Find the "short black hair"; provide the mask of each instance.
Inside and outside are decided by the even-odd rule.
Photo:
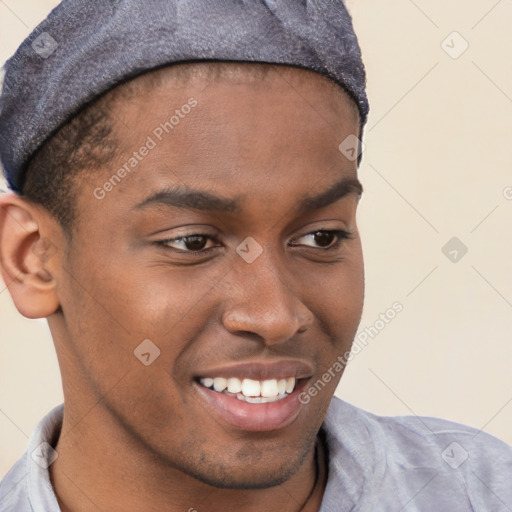
[[[103,166],[112,160],[116,152],[118,145],[113,133],[113,123],[105,104],[106,97],[91,103],[61,126],[54,135],[47,139],[29,161],[26,168],[22,194],[30,200],[42,206],[52,214],[62,227],[65,234],[70,238],[77,218],[76,193],[79,182],[78,175],[85,170]]]

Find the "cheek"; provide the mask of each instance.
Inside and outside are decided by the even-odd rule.
[[[346,319],[350,319],[358,324],[362,313],[364,294],[364,265],[361,244],[359,240],[355,240],[353,245],[347,253],[345,261],[340,264],[340,270],[336,284],[336,288],[333,294],[337,305]]]
[[[330,341],[326,341],[322,350],[318,352],[318,365],[319,371],[312,383],[318,383],[315,387],[309,387],[306,398],[321,408],[327,408],[332,395],[344,371],[348,354],[358,329],[362,314],[364,298],[364,269],[361,246],[358,244],[352,247],[351,253],[346,255],[345,259],[329,271],[318,272],[307,281],[304,285],[315,291],[308,296],[319,327]]]
[[[156,283],[133,272],[124,273],[110,269],[96,272],[86,268],[82,276],[75,270],[63,300],[65,315],[69,320],[67,324],[68,343],[71,348],[73,360],[68,382],[73,381],[81,387],[81,407],[93,406],[100,399],[106,408],[124,425],[138,425],[137,430],[160,428],[170,424],[179,425],[184,420],[181,413],[184,401],[193,399],[176,384],[182,380],[182,376],[173,374],[173,361],[179,358],[187,342],[186,322],[180,322],[187,304],[160,280]]]
[[[362,256],[348,264],[338,282],[337,295],[335,299],[335,303],[340,311],[340,315],[354,327],[353,334],[354,335],[361,318],[364,300],[364,268]]]
[[[318,371],[299,397],[302,403],[314,410],[316,417],[324,417],[330,404],[331,399],[342,376],[349,358],[350,350],[361,319],[364,297],[364,269],[362,257],[345,261],[336,272],[322,280],[317,277],[311,284],[316,294],[311,296],[316,309],[314,311],[319,327],[330,341],[325,342],[322,350],[318,351],[317,367]]]
[[[308,305],[322,324],[328,327],[333,336],[340,337],[347,343],[347,336],[352,341],[358,327],[362,312],[364,297],[364,268],[361,248],[360,244],[355,244],[342,260],[331,266],[327,265],[324,267],[318,266],[310,273],[302,272],[305,294],[308,298]]]
[[[104,393],[130,370],[137,370],[129,378],[136,377],[141,370],[147,370],[141,355],[149,352],[150,368],[161,368],[162,374],[155,373],[154,379],[169,380],[169,372],[186,348],[188,342],[202,327],[208,316],[204,309],[209,302],[208,296],[216,277],[197,272],[197,277],[191,278],[192,273],[171,271],[165,265],[150,267],[136,261],[128,261],[126,256],[119,253],[73,260],[68,267],[68,276],[60,293],[70,345],[75,354],[76,364],[80,366],[90,381],[94,383],[97,392]],[[93,266],[85,261],[103,262]]]

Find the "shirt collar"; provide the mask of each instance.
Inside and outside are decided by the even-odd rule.
[[[386,469],[386,459],[384,451],[384,441],[379,439],[375,431],[370,432],[371,424],[371,415],[352,405],[334,396],[332,400],[322,427],[325,437],[328,453],[328,477],[320,512],[345,512],[357,510],[362,510],[363,502],[367,504],[373,494],[372,489],[379,486],[378,482],[383,479]]]
[[[56,460],[58,454],[53,447],[55,446],[61,431],[63,417],[64,405],[61,404],[50,411],[41,421],[37,426],[29,441],[28,448],[26,454],[26,470],[27,476],[28,498],[31,506],[34,512],[59,512],[60,508],[50,480],[49,466]]]

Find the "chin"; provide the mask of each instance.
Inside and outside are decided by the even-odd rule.
[[[222,458],[218,456],[223,452],[205,452],[197,451],[193,454],[188,450],[188,457],[174,460],[172,464],[174,468],[207,485],[221,489],[244,490],[253,490],[270,488],[283,484],[299,470],[310,451],[309,447],[304,445],[292,450],[284,450],[279,453],[272,450],[264,454],[257,448],[257,444],[249,443],[239,450],[229,453],[225,451]]]
[[[209,471],[203,467],[203,471],[195,471],[189,472],[189,475],[206,484],[221,489],[244,490],[250,490],[265,489],[277,486],[282,484],[290,478],[298,469],[300,465],[300,461],[291,468],[289,464],[276,468],[275,465],[270,468],[265,466],[259,470],[253,467],[248,473],[248,467],[234,469],[230,468],[216,468]]]

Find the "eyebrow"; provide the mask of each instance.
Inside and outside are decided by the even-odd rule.
[[[133,207],[133,209],[141,209],[156,205],[193,209],[223,213],[241,213],[242,209],[240,198],[226,198],[212,194],[204,190],[192,189],[188,187],[166,187],[148,197]],[[321,209],[335,202],[348,195],[362,196],[363,187],[357,178],[345,177],[318,195],[306,195],[301,198],[297,207],[298,213],[304,213]]]

